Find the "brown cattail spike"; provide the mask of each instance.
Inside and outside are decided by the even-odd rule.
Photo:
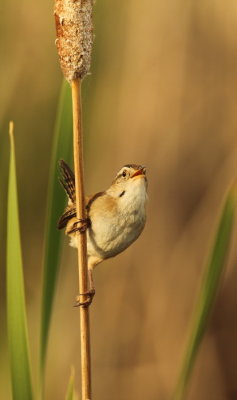
[[[56,32],[57,36],[56,43],[62,70],[66,79],[70,82],[75,79],[79,78],[81,79],[89,72],[90,68],[93,39],[92,10],[92,6],[93,0],[56,0],[55,5],[54,12],[56,24]]]

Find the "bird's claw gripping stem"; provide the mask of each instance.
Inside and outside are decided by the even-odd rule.
[[[90,225],[91,223],[89,218],[86,218],[82,219],[76,219],[78,220],[74,222],[73,227],[68,233],[70,234],[75,232],[84,233]]]
[[[76,296],[76,304],[75,302],[74,307],[78,307],[80,306],[85,307],[85,308],[90,306],[92,302],[93,298],[95,294],[95,289],[91,289],[87,291],[87,292],[79,294],[80,295]],[[86,296],[86,298],[85,300],[81,300],[82,295],[83,296]]]

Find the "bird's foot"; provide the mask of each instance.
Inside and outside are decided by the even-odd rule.
[[[76,296],[76,304],[75,302],[74,307],[78,307],[80,306],[85,307],[85,308],[90,306],[92,302],[93,298],[95,294],[95,289],[91,289],[87,291],[87,292],[79,294],[80,295]],[[83,300],[82,301],[82,296],[83,296],[87,297]]]
[[[88,229],[86,228],[90,227],[91,223],[89,218],[86,218],[82,219],[77,219],[74,223],[72,228],[68,233],[70,234],[78,231],[79,233],[83,233]]]

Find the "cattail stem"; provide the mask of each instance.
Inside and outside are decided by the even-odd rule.
[[[55,0],[54,12],[56,25],[56,31],[57,35],[56,44],[59,56],[61,67],[65,77],[71,85],[72,89],[73,117],[73,138],[74,160],[75,182],[76,206],[76,211],[78,220],[84,220],[86,216],[85,209],[84,177],[83,170],[83,143],[81,113],[81,81],[90,69],[91,54],[93,41],[92,8],[93,0]],[[91,377],[90,352],[89,307],[81,306],[80,311],[81,361],[81,374],[82,400],[91,400]],[[86,233],[77,231],[78,249],[78,260],[79,292],[82,304],[87,299],[84,294],[88,292],[87,244],[86,239]]]
[[[74,160],[75,182],[77,219],[82,219],[86,218],[85,209],[84,174],[83,169],[83,140],[82,131],[81,108],[81,79],[75,79],[71,81],[72,93],[73,115],[73,138]],[[90,336],[89,313],[89,307],[80,306],[80,325],[81,347],[81,380],[82,400],[91,400],[91,373],[90,350]],[[78,264],[79,286],[79,293],[82,294],[88,292],[87,258],[87,251],[86,232],[82,233],[78,233]],[[84,299],[82,295],[82,302]]]

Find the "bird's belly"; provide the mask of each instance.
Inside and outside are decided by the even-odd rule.
[[[93,218],[92,225],[87,234],[87,251],[89,256],[98,256],[103,258],[103,259],[115,256],[127,248],[132,243],[136,240],[143,230],[145,223],[145,215],[139,215],[136,213],[132,213],[120,218],[117,217],[105,219],[107,217]]]

